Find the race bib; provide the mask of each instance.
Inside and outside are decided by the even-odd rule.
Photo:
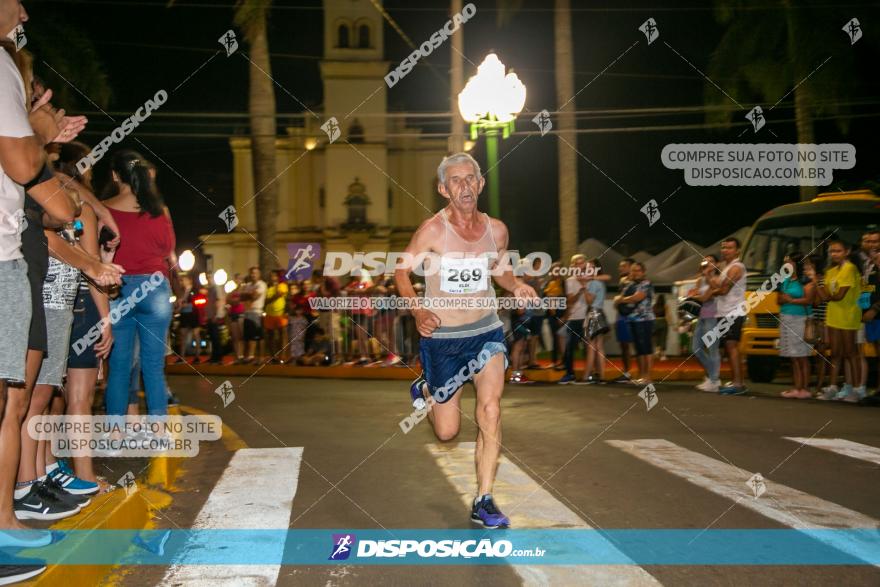
[[[487,257],[467,258],[447,258],[443,257],[440,262],[441,280],[440,289],[444,292],[452,294],[470,294],[488,290],[488,261]]]

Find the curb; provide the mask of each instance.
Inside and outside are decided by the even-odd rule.
[[[199,374],[233,377],[248,377],[259,376],[324,379],[391,380],[410,381],[414,379],[413,370],[405,367],[347,367],[339,366],[317,367],[308,367],[281,365],[256,366],[252,365],[217,365],[200,364],[196,365],[166,365],[166,375],[193,375],[196,367]],[[700,366],[680,366],[676,363],[669,367],[655,367],[652,371],[652,377],[655,381],[664,379],[673,371],[677,375],[667,381],[701,381],[705,373]],[[555,383],[563,376],[563,372],[550,369],[526,369],[522,372],[532,381],[546,383]],[[730,376],[730,370],[725,364],[722,368],[722,376]],[[614,367],[606,367],[606,376],[615,371]],[[583,374],[583,368],[575,372],[580,378]],[[508,368],[508,377],[512,371]]]
[[[146,469],[136,482],[138,489],[128,494],[120,488],[95,498],[83,513],[52,525],[49,529],[58,531],[85,530],[112,530],[116,529],[133,530],[149,529],[152,524],[155,510],[167,508],[171,505],[173,485],[182,468],[184,458],[159,456],[151,458]],[[74,587],[113,584],[111,576],[120,565],[81,565],[50,564],[47,570],[33,580],[23,584],[32,586],[67,585]],[[46,548],[73,554],[85,538],[69,534],[64,540]],[[246,446],[233,430],[224,425],[222,439],[226,448],[232,450]],[[108,546],[111,555],[121,557],[131,548],[131,544],[123,542]],[[169,408],[169,414],[205,414],[190,407],[174,406]],[[35,549],[21,552],[22,556],[37,558],[46,555],[46,549]]]

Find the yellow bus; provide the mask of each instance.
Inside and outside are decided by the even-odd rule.
[[[782,267],[784,257],[791,252],[818,254],[824,257],[827,253],[827,241],[832,235],[847,242],[857,251],[861,236],[867,229],[877,229],[880,224],[880,198],[870,190],[823,193],[810,201],[783,205],[768,212],[759,218],[750,231],[741,257],[748,270],[747,291],[752,292]],[[749,380],[767,383],[773,379],[779,363],[779,309],[775,293],[765,297],[746,317],[740,344],[741,353],[745,355]],[[873,348],[867,348],[868,355],[873,357]]]

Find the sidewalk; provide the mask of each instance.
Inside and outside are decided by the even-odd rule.
[[[341,365],[321,367],[307,367],[269,364],[265,365],[233,365],[232,357],[226,356],[223,365],[213,365],[206,363],[193,363],[191,357],[186,364],[173,364],[169,361],[166,366],[166,373],[170,375],[192,375],[198,373],[207,375],[247,377],[257,375],[261,376],[305,378],[362,379],[411,380],[422,371],[417,362],[408,366],[401,363],[395,366],[367,366]],[[701,381],[704,377],[704,371],[696,358],[676,357],[661,361],[655,361],[652,373],[653,381]],[[563,376],[564,372],[550,369],[550,362],[545,360],[538,363],[544,368],[523,370],[527,377],[537,382],[554,383]],[[605,368],[606,379],[614,379],[622,373],[622,364],[620,359],[611,359]],[[582,375],[584,367],[584,360],[575,361],[575,370],[578,376]],[[729,366],[724,361],[721,371],[722,379],[731,377]],[[635,361],[632,361],[631,370],[636,373]]]

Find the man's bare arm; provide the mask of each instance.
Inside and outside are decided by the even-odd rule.
[[[734,285],[743,275],[742,266],[736,265],[731,267],[723,279],[719,275],[718,280],[718,286],[712,291],[716,295],[726,295],[731,290]]]
[[[537,294],[532,287],[514,275],[513,268],[507,253],[507,249],[509,234],[506,226],[500,220],[490,219],[490,222],[494,222],[493,231],[498,249],[498,263],[503,263],[501,275],[494,275],[493,278],[498,285],[518,298],[538,298]],[[495,273],[497,273],[498,267],[496,264]]]
[[[493,227],[493,231],[497,247],[498,260],[494,269],[495,273],[493,277],[496,283],[508,292],[513,292],[521,282],[517,279],[513,273],[513,268],[508,253],[507,248],[509,240],[509,234],[506,225],[499,221],[494,221],[498,223]],[[501,274],[497,274],[500,265]],[[489,222],[494,222],[491,218]]]
[[[0,164],[5,172],[12,180],[20,185],[24,185],[36,177],[40,172],[46,160],[46,155],[40,140],[34,135],[17,138],[0,136]]]
[[[431,245],[436,237],[436,230],[435,225],[430,218],[422,224],[413,236],[405,251],[405,257],[395,269],[394,278],[399,296],[407,299],[415,304],[418,298],[410,278],[410,275],[414,268],[414,260],[420,254],[431,251]],[[422,336],[430,337],[432,331],[440,325],[440,321],[436,314],[425,309],[418,309],[414,304],[412,313],[416,321],[417,329]]]

